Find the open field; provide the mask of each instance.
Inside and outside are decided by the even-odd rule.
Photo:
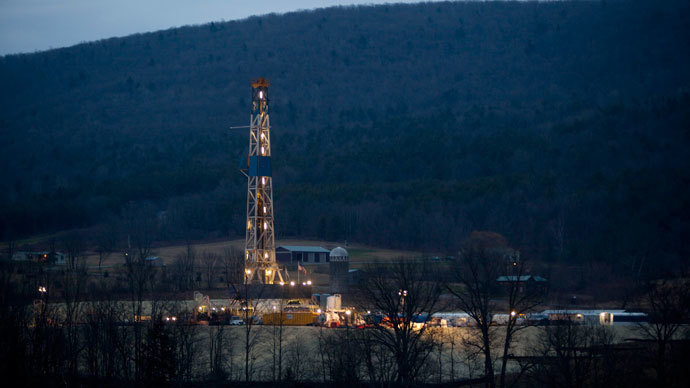
[[[340,334],[347,330],[358,332],[365,329],[330,329],[318,327],[291,327],[287,326],[283,328],[282,339],[285,365],[296,367],[292,363],[298,359],[303,366],[301,370],[301,379],[319,381],[322,377],[321,352],[319,346],[319,338]],[[441,361],[444,365],[444,379],[460,379],[476,376],[481,368],[481,358],[474,359],[467,357],[469,348],[463,346],[462,339],[477,335],[473,328],[461,327],[436,328],[432,331],[437,340],[444,344],[441,348]],[[252,350],[251,364],[257,379],[271,374],[274,351],[273,345],[279,330],[278,326],[253,326],[252,331],[258,340]],[[245,328],[236,326],[224,326],[225,345],[228,357],[227,366],[231,378],[242,380],[244,356],[244,342]],[[513,344],[513,355],[529,355],[535,350],[543,327],[530,327],[519,332]],[[614,343],[622,343],[631,338],[640,338],[634,326],[613,326],[605,329],[614,336]],[[217,327],[198,326],[196,336],[202,349],[209,348],[209,338],[217,332]],[[204,353],[198,358],[196,367],[200,370],[209,370],[209,360]],[[453,370],[454,376],[450,376],[451,371],[450,364],[452,358],[455,363]],[[515,370],[518,366],[511,363],[508,370]],[[500,333],[496,338],[496,343],[501,344]],[[435,351],[433,357],[438,360],[439,353]]]
[[[412,251],[398,250],[373,247],[354,243],[346,247],[350,255],[351,267],[357,268],[369,263],[391,261],[400,258],[411,258],[420,257],[423,253]],[[198,254],[205,252],[215,253],[221,255],[228,249],[234,248],[242,250],[244,246],[244,240],[237,239],[195,243],[191,244]],[[168,265],[172,263],[178,255],[183,254],[187,248],[186,244],[160,245],[154,248],[153,255],[159,257]],[[341,243],[313,240],[276,240],[276,246],[287,245],[297,245],[320,246],[329,249],[345,245]],[[110,267],[124,264],[124,257],[118,252],[114,252],[104,259],[103,266]],[[98,254],[93,251],[86,251],[86,263],[88,267],[98,266]]]

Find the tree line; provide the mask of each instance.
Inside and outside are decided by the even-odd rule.
[[[0,283],[2,287],[0,356],[3,373],[30,384],[104,385],[139,384],[184,385],[200,383],[220,386],[228,383],[290,386],[296,383],[348,386],[482,386],[486,387],[555,386],[587,387],[598,386],[685,386],[690,378],[687,372],[687,323],[690,318],[690,295],[686,277],[648,282],[636,292],[636,305],[649,313],[650,322],[633,327],[635,341],[625,341],[611,327],[584,325],[570,318],[545,326],[524,326],[525,316],[542,304],[546,295],[541,291],[523,288],[518,279],[530,271],[531,263],[517,255],[502,236],[488,232],[475,232],[463,244],[457,261],[441,265],[430,261],[402,260],[368,266],[357,289],[347,297],[363,315],[366,310],[386,319],[372,320],[366,328],[356,328],[353,321],[343,329],[309,328],[288,328],[281,323],[273,326],[256,325],[255,316],[260,300],[249,294],[243,275],[230,281],[235,293],[231,302],[244,307],[245,325],[240,328],[189,325],[191,310],[165,292],[160,269],[143,261],[149,253],[145,238],[136,238],[123,272],[127,283],[126,294],[118,294],[104,278],[95,282],[80,264],[60,272],[38,271],[33,273],[9,261],[0,262]],[[468,315],[467,327],[447,328],[432,326],[433,314],[445,311],[462,311]],[[496,276],[509,274],[514,277],[508,283],[497,284]],[[496,321],[497,313],[507,316],[504,323]],[[39,283],[47,288],[37,292]]]

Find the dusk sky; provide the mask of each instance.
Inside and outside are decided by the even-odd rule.
[[[208,0],[187,1],[183,0],[105,0],[0,0],[0,55],[35,51],[69,46],[83,42],[91,41],[188,25],[208,23],[214,21],[242,19],[250,16],[271,13],[282,13],[304,9],[320,8],[341,5],[395,3],[413,3],[419,1],[409,0],[381,1],[373,0],[276,0],[252,1]]]

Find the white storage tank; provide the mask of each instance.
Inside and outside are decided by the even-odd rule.
[[[332,311],[333,310],[340,310],[342,305],[341,295],[340,294],[336,294],[334,295],[328,296],[327,301],[327,309]]]

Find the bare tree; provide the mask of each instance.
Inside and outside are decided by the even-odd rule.
[[[103,260],[107,258],[113,251],[117,243],[117,232],[115,227],[111,224],[101,224],[96,229],[94,238],[96,243],[96,250],[98,254],[99,259],[98,266],[100,270]]]
[[[143,328],[140,323],[143,312],[143,304],[145,295],[153,289],[152,284],[155,280],[155,272],[153,266],[146,260],[153,254],[153,243],[156,230],[156,224],[155,213],[152,207],[145,205],[139,206],[129,205],[125,211],[124,219],[126,231],[128,238],[128,246],[125,252],[125,267],[132,305],[132,314],[135,321],[134,330],[134,342],[133,346],[135,378],[139,381],[145,377],[142,370],[144,353],[144,343]]]
[[[460,309],[471,317],[479,334],[476,342],[471,341],[484,356],[484,370],[487,386],[494,387],[496,383],[494,366],[496,329],[493,325],[494,316],[499,312],[509,314],[504,326],[503,341],[501,345],[501,368],[499,374],[499,383],[501,388],[506,384],[507,363],[509,359],[511,346],[516,332],[525,327],[517,325],[519,317],[540,304],[543,290],[526,287],[524,282],[526,265],[516,252],[508,247],[504,238],[496,233],[486,232],[473,232],[468,241],[464,244],[460,253],[460,263],[455,272],[455,280],[458,286],[447,288],[455,298]],[[505,281],[501,287],[497,282],[498,276],[503,276]],[[506,301],[499,301],[502,296]]]
[[[284,380],[288,382],[297,382],[307,380],[310,378],[310,372],[314,372],[309,366],[314,365],[315,361],[313,357],[315,353],[306,342],[299,338],[295,338],[287,344],[285,358],[286,356],[286,364]]]
[[[219,257],[216,253],[205,251],[202,254],[201,259],[203,266],[207,284],[207,289],[213,289],[213,280],[216,273],[216,266],[219,260]]]
[[[265,286],[261,284],[252,284],[248,282],[247,277],[243,276],[241,283],[235,283],[231,284],[231,288],[233,295],[233,304],[241,312],[244,323],[244,339],[243,343],[244,351],[244,374],[245,382],[249,382],[252,377],[255,358],[254,353],[256,346],[260,341],[261,332],[255,327],[258,322],[258,318],[255,311],[259,300],[261,299]]]
[[[344,330],[328,331],[320,336],[319,340],[319,352],[324,358],[323,373],[327,372],[330,380],[344,385],[353,386],[359,385],[363,379],[365,370],[364,368],[366,357],[367,332],[363,331],[356,331],[347,326]],[[371,383],[382,382],[378,379],[370,379]]]
[[[82,299],[86,290],[85,289],[87,275],[84,265],[80,267],[66,271],[64,275],[60,277],[61,287],[61,300],[63,303],[64,321],[62,322],[66,336],[67,354],[67,367],[70,375],[76,376],[79,365],[79,360],[82,349],[82,342],[80,334],[80,329],[78,325],[83,313],[84,304]]]
[[[217,381],[224,381],[227,377],[227,373],[225,370],[225,362],[232,346],[232,341],[226,341],[224,326],[222,325],[218,325],[209,327],[209,356],[210,374],[211,378]]]
[[[178,290],[183,291],[191,290],[194,286],[194,279],[193,275],[196,263],[197,254],[195,248],[189,243],[188,243],[184,252],[177,255],[177,256],[173,264],[173,280]]]
[[[61,238],[62,244],[67,256],[67,268],[74,270],[78,267],[78,260],[83,257],[84,248],[84,240],[82,234],[78,232],[71,232],[66,234]]]
[[[431,315],[439,310],[442,286],[432,272],[433,268],[429,262],[412,262],[401,259],[389,267],[377,266],[369,266],[362,290],[362,300],[365,305],[384,314],[390,321],[389,325],[382,322],[375,324],[372,330],[370,339],[387,349],[396,361],[395,381],[398,386],[408,386],[414,383],[434,347],[433,339],[428,335],[426,322],[431,319]]]
[[[280,318],[278,324],[273,324],[271,329],[272,335],[272,363],[271,367],[273,380],[274,382],[282,380],[283,366],[283,353],[284,355],[283,346],[284,322],[283,312],[285,299],[282,291],[278,306],[273,306],[274,312],[280,313]]]
[[[101,296],[102,300],[89,303],[89,310],[86,316],[86,324],[84,328],[85,356],[84,362],[90,375],[97,378],[125,378],[125,371],[127,367],[122,352],[130,348],[127,340],[127,330],[120,330],[120,322],[125,320],[125,310],[119,302],[111,298],[111,293],[105,291]]]
[[[675,279],[651,281],[645,287],[642,299],[642,307],[647,309],[649,314],[649,324],[644,323],[637,326],[639,332],[645,338],[653,341],[656,346],[655,368],[659,386],[669,386],[668,376],[669,364],[673,362],[669,355],[670,343],[684,328],[684,324],[690,317],[690,282],[686,276]]]
[[[223,267],[223,271],[225,276],[226,287],[230,289],[232,284],[238,284],[242,282],[244,266],[244,257],[242,252],[238,249],[234,247],[231,247],[224,249],[223,254],[221,257],[221,263]]]
[[[568,319],[558,325],[552,325],[542,328],[536,343],[531,346],[533,357],[526,357],[531,363],[527,368],[523,366],[532,382],[542,386],[554,386],[572,388],[578,388],[598,386],[606,387],[611,386],[611,382],[607,381],[606,377],[613,375],[612,364],[606,361],[601,355],[601,349],[610,346],[614,341],[613,333],[606,327],[586,325]]]

